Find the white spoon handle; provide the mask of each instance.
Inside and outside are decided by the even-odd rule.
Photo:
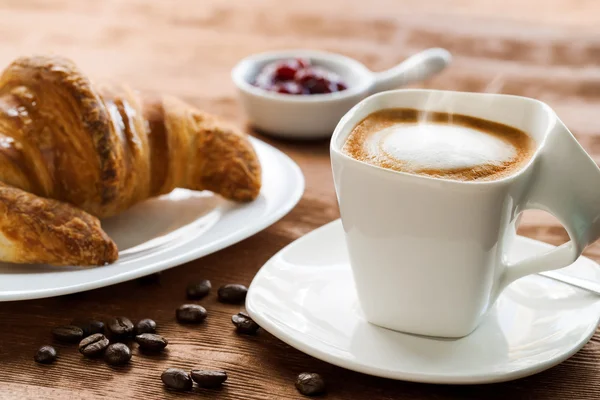
[[[431,48],[416,54],[410,57],[398,65],[388,70],[382,72],[376,73],[376,80],[371,92],[374,93],[387,90],[395,89],[408,84],[427,79],[443,70],[451,62],[451,55],[447,50],[440,48]]]
[[[538,274],[541,275],[557,281],[558,281],[583,289],[596,294],[600,296],[600,284],[596,282],[586,279],[584,279],[567,275],[558,271],[545,271]]]

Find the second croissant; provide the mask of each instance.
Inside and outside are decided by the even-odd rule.
[[[27,220],[35,223],[23,224],[24,215],[5,211],[0,228],[0,261],[28,263],[99,265],[115,261],[118,255],[115,244],[102,232],[97,219],[114,215],[147,198],[167,193],[177,187],[195,190],[209,190],[235,201],[251,201],[257,197],[261,187],[261,168],[256,154],[247,136],[235,128],[172,97],[164,96],[153,97],[143,96],[126,87],[113,88],[96,86],[69,60],[59,57],[26,57],[15,60],[0,76],[0,180],[7,189],[0,191],[0,206],[7,210],[14,209],[15,199],[20,202],[20,210],[27,210]],[[18,224],[17,234],[5,230],[16,228],[12,222]]]

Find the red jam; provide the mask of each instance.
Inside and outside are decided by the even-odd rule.
[[[342,80],[340,76],[333,72],[321,67],[311,65],[310,61],[306,59],[298,58],[277,61],[266,65],[257,76],[254,82],[254,85],[265,90],[279,93],[297,95],[323,94],[342,91],[348,88]]]

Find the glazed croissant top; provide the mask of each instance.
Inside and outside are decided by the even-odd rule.
[[[211,190],[229,199],[240,201],[251,201],[258,195],[261,185],[261,169],[256,155],[246,136],[219,120],[171,97],[143,97],[126,87],[102,88],[95,86],[67,59],[56,57],[28,57],[15,60],[0,77],[0,181],[40,196],[68,202],[98,217],[114,215],[149,197],[167,193],[177,187],[199,190]]]
[[[24,57],[12,62],[0,76],[0,183],[0,214],[0,261],[95,265],[114,261],[117,257],[116,246],[101,229],[98,220],[85,212],[101,218],[114,215],[147,198],[170,192],[177,187],[199,190],[210,190],[234,201],[249,201],[257,198],[261,185],[261,168],[255,151],[245,135],[227,124],[176,99],[167,96],[145,97],[125,87],[112,88],[95,86],[71,61],[60,57]]]

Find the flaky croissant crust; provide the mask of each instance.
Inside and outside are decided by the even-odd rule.
[[[11,262],[26,263],[50,263],[56,265],[101,265],[115,261],[118,257],[118,248],[101,228],[99,220],[87,213],[66,203],[39,197],[18,189],[0,183],[0,259]]]
[[[63,57],[19,57],[0,75],[0,179],[7,191],[0,192],[0,202],[8,203],[15,197],[28,204],[52,199],[62,202],[60,215],[78,215],[79,210],[68,210],[69,204],[100,218],[114,215],[147,198],[170,192],[177,187],[199,190],[210,190],[234,201],[250,201],[258,196],[261,185],[261,168],[256,154],[247,137],[235,128],[174,98],[166,96],[146,97],[126,87],[102,87],[95,85],[70,61]],[[60,250],[53,249],[53,257],[48,256],[48,249],[42,248],[39,255],[23,259],[3,257],[0,242],[0,258],[6,261],[19,262],[74,263],[72,258],[60,260]],[[62,219],[51,217],[51,213],[40,213],[39,225],[55,226]],[[97,254],[91,257],[80,256],[79,264],[102,264]],[[100,225],[89,216],[80,220],[89,222],[89,234],[95,234]],[[28,211],[34,213],[43,208],[33,207]],[[16,195],[13,189],[24,191]],[[62,236],[69,235],[67,227]],[[49,230],[50,234],[56,234],[57,230]],[[113,255],[104,262],[113,261]]]

